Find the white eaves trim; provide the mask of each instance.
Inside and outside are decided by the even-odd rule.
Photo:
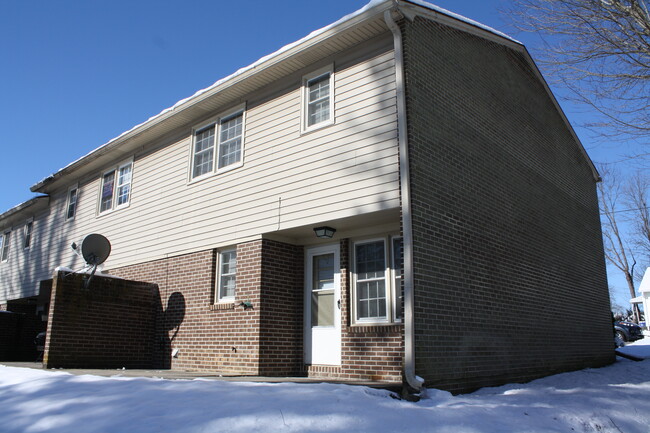
[[[166,119],[176,113],[218,92],[223,88],[234,84],[273,65],[298,52],[305,50],[332,35],[355,25],[370,16],[381,14],[386,10],[411,3],[474,26],[510,41],[521,44],[503,33],[465,17],[421,0],[371,0],[367,5],[327,26],[312,32],[298,41],[291,43],[224,78],[220,79],[210,86],[200,90],[191,96],[183,99],[152,117],[128,130],[62,168],[33,185],[30,189],[34,192],[38,191],[56,177],[62,176],[64,171],[68,171],[83,161],[101,156],[106,151],[126,140],[141,133]]]

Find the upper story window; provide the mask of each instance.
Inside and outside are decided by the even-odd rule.
[[[133,161],[128,161],[104,173],[102,177],[100,196],[99,213],[100,213],[128,206],[130,199],[132,175]]]
[[[8,230],[3,233],[0,237],[0,262],[6,262],[8,259],[9,255],[10,237],[11,231]]]
[[[334,116],[333,109],[333,71],[331,65],[308,75],[303,78],[303,104],[302,127],[303,131],[307,131],[331,124],[333,123]]]
[[[357,242],[353,245],[354,274],[353,307],[355,323],[382,323],[401,322],[403,314],[402,301],[403,297],[401,283],[403,255],[401,238],[396,237],[391,239],[382,238]]]
[[[69,189],[67,194],[66,209],[66,219],[73,219],[76,214],[76,209],[78,197],[78,186],[74,186]]]
[[[240,167],[243,163],[244,130],[245,116],[244,108],[235,111],[219,117],[214,121],[195,130],[193,140],[192,158],[191,179],[193,179],[214,173]]]
[[[229,250],[224,250],[219,253],[217,283],[217,297],[219,302],[234,301],[235,297],[236,281],[236,274],[237,260],[236,249],[227,249]]]
[[[32,240],[33,230],[33,219],[31,219],[26,222],[24,229],[24,248],[26,249],[30,248]]]

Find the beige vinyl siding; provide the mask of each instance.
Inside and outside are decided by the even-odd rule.
[[[70,248],[71,242],[79,242],[84,234],[100,233],[109,238],[113,249],[105,267],[111,268],[153,260],[178,254],[235,244],[272,232],[360,214],[399,207],[398,159],[393,51],[385,50],[359,62],[360,55],[347,53],[347,59],[324,59],[334,64],[334,124],[308,133],[300,133],[301,99],[300,76],[292,76],[280,81],[275,89],[267,89],[267,94],[253,95],[247,100],[243,167],[192,181],[189,177],[192,141],[191,129],[201,123],[203,118],[181,130],[182,134],[151,145],[153,149],[141,154],[116,156],[115,164],[134,155],[131,197],[129,207],[97,216],[97,210],[102,171],[86,179],[74,180],[80,184],[76,218],[72,222],[65,219],[66,190],[52,197],[50,211],[45,220],[48,230],[37,238],[51,252],[42,262],[37,276],[48,279],[57,265],[80,268],[83,264]],[[207,118],[230,108],[226,106],[207,114]],[[322,65],[302,71],[307,74]]]

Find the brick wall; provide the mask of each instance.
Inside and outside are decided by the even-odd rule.
[[[133,278],[158,284],[162,301],[162,309],[157,325],[157,338],[165,344],[160,365],[165,368],[182,369],[192,371],[210,371],[235,375],[257,375],[259,370],[259,340],[260,302],[259,285],[261,240],[237,245],[237,280],[236,303],[215,304],[215,282],[216,250],[208,250],[111,270],[111,274],[125,278]],[[253,303],[253,309],[245,310],[237,305],[241,300]],[[171,356],[177,350],[176,358]]]
[[[302,247],[265,239],[237,245],[237,278],[236,299],[234,303],[214,304],[215,273],[217,252],[210,250],[112,270],[111,274],[125,278],[147,281],[158,285],[163,303],[157,325],[157,339],[165,342],[161,365],[168,368],[215,372],[230,375],[252,375],[285,376],[307,374],[313,377],[344,379],[401,381],[403,339],[402,326],[376,327],[351,327],[349,313],[349,252],[347,239],[341,242],[342,306],[342,366],[304,366],[303,347],[304,254]],[[243,301],[252,303],[253,309],[245,310],[238,304]],[[177,358],[171,356],[172,350],[178,350]]]
[[[341,270],[342,280],[341,284],[342,304],[342,365],[338,376],[347,379],[394,382],[401,382],[402,378],[403,350],[403,325],[379,326],[351,326],[351,283],[350,272],[351,268],[350,257],[350,242],[344,238],[341,242]]]
[[[510,381],[524,381],[556,372],[604,365],[613,361],[611,322],[595,184],[591,170],[538,79],[519,52],[417,17],[414,22],[403,22],[410,149],[415,281],[416,373],[426,379],[427,385],[459,392]]]
[[[48,322],[47,337],[43,362],[46,368],[150,368],[154,366],[154,331],[156,311],[159,307],[160,301],[156,287],[150,284],[112,278],[94,276],[88,288],[84,287],[85,275],[64,273],[59,272],[53,282]]]
[[[264,240],[262,246],[261,286],[260,321],[260,375],[281,376],[299,375],[303,368],[303,285],[304,281],[303,250],[302,246],[296,246],[270,240]]]

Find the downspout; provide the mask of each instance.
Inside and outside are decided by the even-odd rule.
[[[388,28],[392,31],[394,38],[395,73],[396,81],[397,115],[401,201],[402,209],[402,230],[404,258],[403,264],[404,302],[404,378],[407,385],[417,392],[421,390],[424,380],[415,375],[414,315],[414,286],[413,263],[413,241],[411,207],[408,141],[405,84],[402,43],[402,37],[400,29],[391,16],[391,10],[386,10],[383,15]]]

